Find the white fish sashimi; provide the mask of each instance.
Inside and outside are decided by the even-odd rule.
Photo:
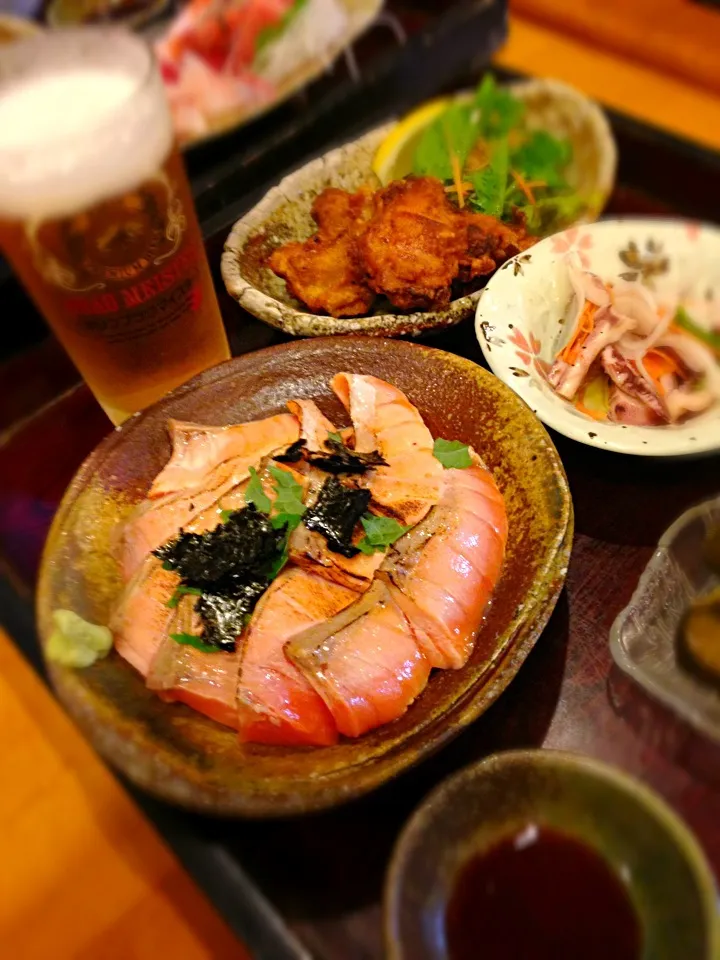
[[[297,70],[309,60],[317,58],[323,61],[329,68],[332,58],[331,52],[337,47],[350,26],[347,11],[335,0],[309,0],[292,22],[291,26],[275,41],[267,45],[256,58],[253,64],[253,71],[265,79],[278,84]]]

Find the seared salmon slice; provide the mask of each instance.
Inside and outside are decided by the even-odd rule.
[[[330,712],[310,683],[286,657],[284,651],[285,643],[300,630],[327,620],[354,601],[357,596],[356,592],[299,568],[288,568],[273,582],[258,604],[243,640],[239,681],[237,689],[240,740],[284,744],[329,745],[337,741],[337,729]]]
[[[434,441],[419,412],[402,392],[393,386],[375,377],[339,372],[331,382],[332,388],[350,414],[355,433],[355,449],[359,452],[379,451],[389,466],[375,468],[361,481],[371,490],[373,511],[395,518],[404,525],[412,526],[418,523],[438,501],[442,483],[443,466],[433,455]]]
[[[171,458],[155,479],[148,494],[150,498],[181,491],[197,490],[206,484],[213,469],[222,462],[239,458],[259,457],[273,450],[288,446],[299,438],[299,423],[290,413],[241,424],[219,427],[202,425],[174,420],[169,420],[169,428],[172,444]]]
[[[239,649],[242,639],[238,637],[238,650],[232,653],[220,651],[205,652],[186,644],[179,644],[169,635],[173,633],[186,633],[201,637],[203,630],[202,620],[195,612],[196,598],[190,594],[180,599],[166,637],[159,646],[147,678],[148,687],[157,691],[163,699],[181,701],[224,725],[237,728],[238,724],[236,699],[239,665]],[[191,532],[201,532],[214,528],[220,522],[219,507],[214,504],[197,517],[185,528]],[[244,493],[248,484],[244,483],[234,488],[222,498],[221,507],[226,510],[243,509],[246,505]],[[275,491],[272,487],[273,479],[267,470],[273,461],[265,457],[258,465],[258,473],[266,493],[272,501],[275,497]],[[291,473],[298,482],[305,483],[305,478],[293,471],[289,466],[277,463],[277,467]]]
[[[195,597],[185,596],[180,601],[172,616],[167,636],[161,642],[153,659],[147,678],[147,688],[157,691],[162,699],[182,702],[219,723],[236,729],[238,724],[235,698],[239,659],[239,652],[205,652],[188,645],[182,645],[171,638],[170,634],[189,633],[199,637],[202,630],[202,622],[194,610]]]
[[[340,733],[353,738],[400,717],[424,688],[430,674],[430,665],[420,651],[408,619],[397,604],[390,588],[379,579],[357,602],[334,617],[295,636],[286,645],[287,655],[301,670],[326,703]]]
[[[324,536],[301,525],[291,535],[289,546],[290,557],[293,562],[333,581],[361,592],[368,588],[383,559],[383,553],[368,555],[360,553],[349,559],[329,549]],[[300,422],[300,436],[307,441],[307,449],[314,451],[327,451],[326,440],[329,432],[339,432],[345,441],[348,437],[348,431],[339,431],[322,413],[312,400],[289,401],[288,406]],[[306,502],[308,506],[312,505],[328,475],[305,462],[302,467],[307,477],[308,483]]]
[[[167,605],[181,579],[175,572],[164,570],[160,561],[150,556],[125,588],[111,619],[109,626],[113,634],[115,647],[119,654],[133,666],[143,677],[147,676],[153,659],[168,630],[174,612]]]
[[[250,467],[257,466],[263,458],[284,449],[300,436],[298,421],[288,413],[241,426],[252,439],[252,444],[248,441],[243,455],[212,464],[201,480],[201,487],[188,488],[142,501],[125,524],[120,551],[125,578],[129,580],[145,558],[154,550],[177,535],[181,529],[190,529],[195,517],[216,506],[218,511],[225,506],[222,499],[248,477]],[[277,429],[277,421],[281,422],[281,429]]]
[[[507,518],[503,499],[490,473],[482,466],[475,454],[476,464],[466,469],[449,469],[444,471],[444,486],[440,502],[424,521],[394,544],[382,568],[399,591],[395,597],[414,628],[420,647],[432,667],[455,668],[463,666],[472,651],[476,631],[501,571],[507,537]]]

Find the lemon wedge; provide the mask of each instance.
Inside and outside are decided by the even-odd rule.
[[[417,108],[398,122],[379,146],[373,159],[372,170],[384,186],[393,180],[401,178],[412,172],[412,163],[416,147],[424,131],[448,106],[452,101],[446,97],[432,100]]]

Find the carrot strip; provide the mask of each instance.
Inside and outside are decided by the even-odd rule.
[[[598,308],[597,306],[589,301],[586,301],[579,319],[578,327],[571,339],[562,350],[558,353],[557,358],[562,360],[570,365],[575,362],[583,345],[592,331],[594,326],[594,318]]]
[[[645,370],[654,383],[659,394],[663,396],[666,391],[661,381],[664,376],[674,374],[683,375],[683,368],[675,356],[666,349],[654,347],[647,351],[642,361]]]
[[[525,196],[530,204],[534,206],[536,202],[535,198],[532,192],[532,187],[539,188],[547,185],[542,181],[535,181],[527,182],[520,173],[514,170],[511,170],[511,174],[518,187]]]
[[[666,374],[681,373],[682,369],[677,359],[669,352],[665,349],[656,347],[648,350],[643,359],[643,363],[646,370],[653,380],[654,380]]]

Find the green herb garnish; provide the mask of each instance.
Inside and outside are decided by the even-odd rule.
[[[289,529],[284,544],[284,545],[282,550],[272,562],[268,568],[267,576],[269,581],[274,580],[279,574],[287,563],[289,559],[288,541],[289,539]]]
[[[306,507],[302,500],[303,488],[294,478],[290,472],[279,468],[271,466],[268,471],[275,481],[274,488],[276,495],[274,506],[278,516],[286,515],[290,517],[302,517],[306,511]]]
[[[360,519],[365,532],[364,536],[356,545],[359,550],[367,555],[377,552],[382,552],[403,535],[410,529],[391,518],[378,516],[368,513]]]
[[[485,74],[476,92],[474,99],[474,104],[477,109],[477,129],[479,136],[485,139],[492,139],[506,136],[521,124],[524,118],[525,110],[525,104],[519,100],[507,89],[498,87],[492,74]]]
[[[494,143],[489,161],[485,167],[478,171],[470,174],[469,178],[474,188],[474,194],[470,199],[471,205],[486,214],[500,218],[503,214],[507,189],[509,156],[507,139],[503,139]]]
[[[720,334],[705,329],[698,325],[690,316],[683,306],[679,306],[676,311],[674,318],[674,322],[682,329],[697,339],[701,340],[707,345],[720,357]]]
[[[299,526],[302,518],[301,514],[281,513],[271,517],[271,522],[274,529],[288,528],[286,529],[291,532]]]
[[[339,432],[328,431],[327,438],[331,441],[336,444],[343,444],[342,438]]]
[[[456,103],[449,106],[423,133],[416,149],[413,166],[414,172],[420,175],[434,176],[445,181],[451,181],[453,177],[452,155],[457,156],[461,169],[478,137],[478,128],[473,119],[473,105]]]
[[[176,589],[166,605],[169,608],[176,609],[183,595],[190,595],[201,596],[203,592],[201,588],[180,584]]]
[[[439,438],[435,440],[433,448],[433,454],[441,463],[446,469],[455,468],[466,468],[471,466],[473,461],[470,455],[468,446],[458,441],[450,441]]]
[[[579,196],[566,177],[572,158],[572,145],[569,139],[554,136],[546,130],[532,131],[525,125],[525,104],[509,90],[498,87],[492,75],[485,75],[471,102],[451,104],[423,133],[415,149],[412,167],[413,173],[436,177],[443,181],[451,194],[462,191],[463,202],[472,210],[511,221],[521,212],[531,233],[549,233],[573,222],[588,208],[599,205],[596,198]]]
[[[244,496],[247,503],[252,503],[257,510],[265,514],[269,514],[271,510],[271,500],[265,493],[259,476],[255,468],[250,467],[249,472],[251,478]]]
[[[183,645],[189,645],[202,652],[211,653],[216,653],[221,652],[219,647],[211,644],[205,643],[201,637],[187,633],[183,632],[170,634],[170,638],[177,643]]]

